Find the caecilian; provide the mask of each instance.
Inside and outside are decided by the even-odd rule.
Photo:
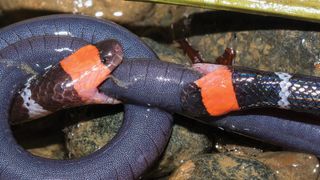
[[[115,40],[105,40],[93,45],[87,45],[81,48],[52,67],[48,71],[42,75],[31,77],[17,96],[13,104],[11,111],[11,121],[13,124],[39,118],[47,115],[59,110],[87,104],[114,104],[119,102],[99,92],[97,88],[101,83],[107,79],[112,71],[121,63],[123,56],[123,51],[120,43]]]

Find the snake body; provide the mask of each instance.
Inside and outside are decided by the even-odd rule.
[[[205,74],[204,76],[194,82],[189,84],[189,87],[185,88],[184,92],[181,96],[185,103],[191,107],[198,103],[200,108],[198,111],[202,110],[202,115],[219,116],[234,111],[251,109],[256,108],[263,108],[270,107],[284,109],[289,109],[295,111],[305,112],[317,114],[320,107],[320,78],[318,77],[301,75],[295,75],[283,72],[270,72],[250,69],[242,67],[232,67],[220,65],[206,64],[196,64],[194,68]],[[201,109],[201,105],[205,107]]]
[[[0,105],[0,141],[1,145],[0,152],[0,179],[137,179],[161,154],[169,138],[172,125],[172,118],[171,114],[159,109],[177,113],[191,112],[189,108],[201,109],[206,107],[198,101],[202,97],[195,92],[193,100],[194,104],[182,103],[191,101],[181,101],[181,94],[189,84],[204,76],[199,72],[183,66],[157,61],[157,56],[133,34],[113,23],[88,17],[71,15],[56,15],[29,20],[6,27],[0,31],[0,57],[3,59],[0,64],[0,97],[2,101]],[[25,83],[29,76],[28,72],[24,68],[13,66],[7,59],[14,60],[13,64],[20,63],[39,73],[43,73],[46,67],[56,63],[76,50],[88,44],[93,44],[106,39],[115,39],[123,45],[125,62],[117,68],[113,74],[118,83],[112,79],[108,80],[100,87],[101,91],[127,102],[134,103],[139,105],[125,105],[125,119],[118,133],[107,146],[86,157],[75,160],[68,160],[62,161],[45,159],[34,156],[27,152],[16,143],[11,133],[8,121],[8,114],[11,102],[21,83]],[[314,153],[320,155],[319,145],[320,125],[309,123],[284,116],[258,114],[253,115],[234,114],[218,118],[211,117],[201,121],[235,132],[287,147]],[[186,114],[192,117],[201,110]]]
[[[123,58],[123,53],[121,44],[115,40],[103,40],[94,45],[89,44],[82,47],[50,68],[45,73],[38,76],[34,76],[29,79],[25,85],[17,95],[12,105],[10,121],[13,125],[25,121],[40,118],[62,109],[65,109],[78,106],[90,104],[113,104],[117,101],[99,92],[97,88],[101,83],[107,79],[110,74],[121,62]]]

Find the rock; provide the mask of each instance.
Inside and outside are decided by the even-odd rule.
[[[172,63],[180,64],[185,65],[191,65],[191,61],[189,60],[187,56],[182,53],[182,49],[179,49],[177,45],[178,44],[170,44],[172,45],[162,44],[157,42],[151,39],[143,37],[144,38],[140,38],[156,53],[160,60]]]
[[[239,156],[255,157],[265,151],[277,151],[281,150],[281,148],[268,144],[263,143],[259,141],[251,139],[246,137],[231,133],[228,133],[224,131],[214,131],[212,135],[214,138],[215,145],[214,146],[216,151],[222,153],[227,153]]]
[[[36,11],[40,11],[46,14],[63,13],[70,13],[83,14],[96,17],[103,18],[121,23],[131,23],[143,20],[150,12],[153,8],[154,5],[150,3],[132,2],[124,1],[102,0],[74,0],[70,1],[58,0],[48,0],[44,1],[32,0],[27,0],[23,1],[17,0],[2,0],[0,3],[0,8],[4,13],[9,12],[19,11],[19,17],[23,17],[25,13],[28,16],[33,13],[37,14]]]
[[[206,9],[198,8],[182,6],[173,5],[159,4],[155,4],[152,12],[149,17],[144,19],[144,21],[140,21],[133,24],[141,26],[169,27],[173,24],[189,16],[194,13],[198,13],[208,11],[210,11]]]
[[[62,146],[64,145],[59,143],[57,144],[52,144],[42,147],[27,149],[29,152],[37,156],[38,156],[51,159],[61,159],[59,160],[65,159],[66,155],[66,151],[64,146]]]
[[[289,30],[255,30],[253,31],[231,32],[212,34],[208,34],[204,36],[194,36],[189,38],[189,42],[202,53],[205,59],[210,62],[214,62],[215,58],[221,55],[226,47],[233,47],[237,52],[236,58],[234,64],[238,66],[244,66],[257,69],[269,71],[282,71],[292,73],[311,75],[320,75],[320,56],[319,58],[320,50],[320,43],[316,40],[320,38],[320,32],[295,31]]]
[[[146,34],[150,37],[159,41],[171,42],[165,46],[169,47],[172,46],[172,40],[187,37],[191,45],[203,55],[204,59],[208,62],[215,62],[215,59],[223,53],[226,47],[233,47],[237,52],[236,58],[234,64],[238,66],[244,66],[257,69],[271,71],[286,71],[284,72],[312,75],[320,75],[320,44],[318,41],[320,34],[317,29],[320,28],[320,24],[315,24],[303,22],[278,19],[273,19],[269,17],[254,16],[250,16],[242,14],[217,12],[204,12],[200,13],[196,11],[193,14],[183,17],[173,23],[171,28],[164,29],[158,28],[151,33],[149,32],[151,28],[145,28]],[[241,19],[246,19],[252,24],[245,24]],[[264,21],[268,21],[270,24],[263,24]],[[182,51],[177,51],[181,54]],[[143,35],[145,33],[138,33]],[[233,22],[232,24],[227,22]],[[276,29],[271,29],[273,27]]]
[[[242,156],[255,156],[263,152],[263,150],[259,148],[257,148],[253,146],[248,146],[244,145],[245,139],[239,141],[238,142],[237,144],[225,144],[223,145],[216,142],[215,148],[216,148],[218,152],[228,152],[235,155]],[[248,141],[250,141],[250,139],[246,139]]]
[[[294,179],[297,180],[302,180],[306,179],[311,180],[316,180],[319,175],[319,162],[317,158],[313,155],[301,153],[289,152],[267,152],[265,153],[260,154],[255,158],[258,160],[262,162],[272,169],[275,173],[277,179],[288,180]]]
[[[17,0],[2,0],[0,3],[0,12],[13,18],[21,20],[27,17],[32,17],[49,14],[64,13],[82,14],[102,18],[124,24],[138,26],[155,26],[170,27],[170,25],[195,12],[203,12],[209,10],[197,8],[181,6],[158,4],[138,2],[106,0],[75,0],[71,1],[55,0],[48,0],[44,1],[30,0],[21,1]],[[18,11],[20,13],[13,13]]]
[[[181,123],[174,125],[171,138],[167,147],[161,159],[149,175],[146,176],[149,178],[160,177],[170,173],[183,162],[198,154],[207,153],[212,149],[212,142],[205,133],[209,132],[207,128],[203,125],[180,116],[174,119]],[[70,158],[78,158],[89,154],[97,150],[103,146],[114,136],[121,124],[122,117],[122,113],[116,113],[118,114],[103,117],[88,121],[83,121],[66,129],[67,139],[66,143]]]
[[[265,152],[257,155],[257,157],[250,156],[252,157],[242,155],[240,156],[228,153],[208,154],[196,156],[185,162],[168,178],[172,180],[183,179],[259,179],[295,179],[299,180],[301,179],[316,180],[319,174],[319,161],[315,156],[307,154],[291,152]]]
[[[169,178],[171,180],[176,180],[199,179],[267,179],[271,180],[276,178],[275,174],[272,169],[268,167],[261,162],[257,160],[251,158],[226,154],[206,154],[195,157],[181,165]]]
[[[117,132],[120,127],[122,122],[123,114],[119,108],[112,107],[107,114],[101,112],[105,112],[106,107],[97,107],[82,108],[82,110],[72,113],[72,116],[79,116],[77,117],[72,117],[72,119],[82,119],[82,122],[70,126],[64,130],[66,134],[66,145],[68,152],[70,158],[77,158],[85,156],[99,149],[109,142]],[[104,117],[97,118],[97,116],[102,116]],[[84,121],[89,120],[91,121]]]
[[[172,135],[168,144],[161,158],[157,164],[146,177],[152,179],[170,174],[172,171],[188,160],[194,156],[201,154],[210,152],[212,148],[212,144],[211,139],[208,135],[211,129],[212,128],[196,122],[192,120],[179,116],[175,118],[176,123],[173,127]]]

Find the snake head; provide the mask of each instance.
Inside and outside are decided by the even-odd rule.
[[[101,41],[95,44],[96,47],[98,48],[101,60],[103,64],[104,64],[112,71],[122,62],[123,56],[123,49],[120,43],[116,40],[112,39],[108,39],[108,40]]]

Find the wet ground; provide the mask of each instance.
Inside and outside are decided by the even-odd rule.
[[[181,64],[190,65],[191,61],[180,47],[176,40],[187,38],[189,43],[202,54],[205,61],[212,62],[221,55],[226,47],[232,47],[238,52],[234,64],[262,70],[281,71],[320,76],[320,24],[310,23],[286,19],[226,12],[174,6],[106,0],[83,0],[67,1],[55,0],[42,2],[34,0],[21,1],[17,0],[1,0],[0,5],[1,14],[0,18],[1,27],[21,20],[42,15],[62,13],[74,13],[85,14],[115,21],[126,27],[136,34],[155,51],[161,60]],[[267,179],[317,179],[319,174],[319,161],[314,155],[294,152],[247,138],[210,127],[178,115],[176,115],[172,136],[163,156],[151,171],[146,174],[145,179],[213,179]],[[98,106],[84,107],[56,114],[42,121],[33,122],[13,128],[19,143],[33,153],[40,156],[57,159],[77,158],[89,154],[105,145],[114,135],[121,125],[122,113],[122,107],[118,106],[109,112],[102,111],[106,107]]]

